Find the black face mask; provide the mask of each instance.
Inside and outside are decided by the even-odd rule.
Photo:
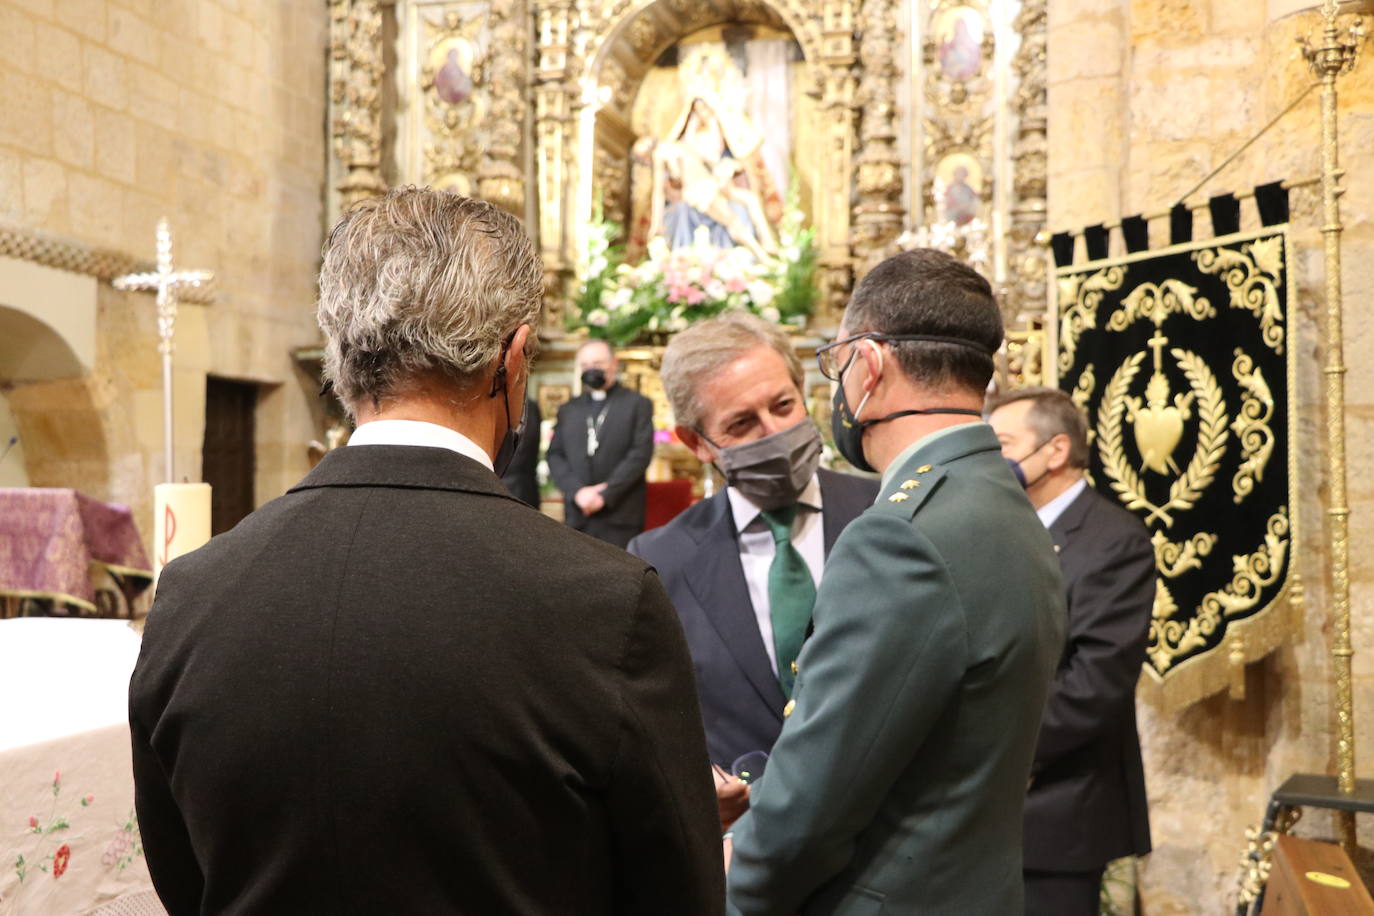
[[[1008,465],[1022,488],[1027,490],[1032,486],[1038,483],[1049,473],[1048,469],[1033,481],[1028,481],[1021,464],[1046,446],[1051,440],[1047,438],[1020,459],[1006,458]]]
[[[605,370],[598,368],[591,368],[584,370],[581,374],[581,380],[584,387],[595,390],[601,390],[607,386],[607,380]]]
[[[883,417],[859,421],[856,414],[861,411],[869,396],[865,394],[856,411],[851,411],[844,392],[842,371],[832,401],[832,412],[831,419],[832,433],[837,450],[856,469],[872,473],[878,471],[866,460],[862,445],[863,433],[871,426],[906,416],[921,415],[950,414],[982,417],[978,410],[954,408],[909,409],[892,413]]]
[[[493,462],[493,469],[497,476],[504,476],[514,456],[525,430],[528,399],[522,399],[522,411],[518,422],[512,424],[509,408],[509,396],[505,363],[506,347],[502,347],[501,362],[495,373],[490,397],[495,397],[499,390],[503,398],[504,411],[508,426]]]

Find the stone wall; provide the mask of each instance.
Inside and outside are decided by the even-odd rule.
[[[1294,39],[1319,34],[1318,15],[1288,0],[1049,0],[1049,223],[1053,232],[1168,207],[1278,115],[1313,79]],[[1156,851],[1141,864],[1141,894],[1144,914],[1221,913],[1234,904],[1236,866],[1245,847],[1244,830],[1262,818],[1269,793],[1292,771],[1334,772],[1326,532],[1325,403],[1321,359],[1323,288],[1319,188],[1310,187],[1291,194],[1298,255],[1300,447],[1303,492],[1300,569],[1307,589],[1290,644],[1247,671],[1247,699],[1236,703],[1220,695],[1177,712],[1158,708],[1142,689],[1139,707]],[[1374,48],[1365,46],[1357,72],[1341,80],[1342,163],[1351,177],[1343,202],[1349,468],[1358,772],[1367,777],[1374,769],[1374,560],[1367,550],[1374,528],[1374,363],[1365,358],[1374,332],[1374,185],[1362,178],[1374,164]],[[1320,175],[1319,103],[1315,92],[1222,173],[1199,190],[1192,201],[1278,179],[1303,179]],[[1333,820],[1319,814],[1306,817],[1297,833],[1332,838]],[[1196,216],[1195,238],[1207,237],[1211,227],[1205,210]],[[1374,823],[1366,819],[1359,830],[1363,847],[1374,845]],[[1149,226],[1156,245],[1168,235],[1167,220]],[[1258,224],[1250,204],[1242,229]]]
[[[290,359],[291,348],[317,343],[312,314],[322,215],[327,4],[260,0],[0,0],[0,219],[4,221],[151,259],[156,221],[165,214],[172,224],[179,266],[213,269],[219,278],[217,300],[210,308],[183,307],[177,333],[177,477],[199,478],[206,374],[261,383],[257,420],[257,498],[260,503],[281,493],[307,470],[306,441],[319,435],[316,390]],[[20,434],[27,476],[34,485],[75,486],[93,495],[134,504],[144,535],[151,535],[151,485],[162,479],[160,379],[152,296],[119,293],[102,283],[97,296],[98,355],[94,371],[80,378],[34,384],[0,374]]]

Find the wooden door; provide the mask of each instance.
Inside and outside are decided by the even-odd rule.
[[[256,385],[208,376],[206,391],[206,418],[203,448],[203,480],[212,486],[212,536],[231,529],[254,509],[255,444],[254,419],[258,390]]]

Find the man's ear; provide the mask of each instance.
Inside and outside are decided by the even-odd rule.
[[[526,347],[531,330],[529,324],[522,324],[515,332],[511,339],[506,355],[507,376],[511,379],[518,379],[529,369]]]
[[[865,378],[861,384],[863,392],[872,392],[880,380],[885,361],[880,344],[870,339],[864,339],[860,344],[860,352],[867,370]]]
[[[698,432],[690,427],[678,424],[675,428],[675,433],[681,442],[704,464],[711,464],[715,459],[715,454]]]
[[[1047,457],[1047,466],[1052,471],[1057,471],[1067,466],[1070,452],[1070,442],[1067,434],[1061,433],[1051,437],[1049,444],[1049,453]]]

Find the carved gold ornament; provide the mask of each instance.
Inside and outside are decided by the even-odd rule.
[[[1127,395],[1146,353],[1134,354],[1119,367],[1108,384],[1098,413],[1098,450],[1110,484],[1128,510],[1145,509],[1147,524],[1157,518],[1167,526],[1174,524],[1171,512],[1190,509],[1212,481],[1224,454],[1228,432],[1224,395],[1213,374],[1200,357],[1189,351],[1174,348],[1171,352],[1191,385],[1190,399],[1197,399],[1199,426],[1197,447],[1186,469],[1170,486],[1169,499],[1159,506],[1146,497],[1139,474],[1130,464],[1123,445],[1122,426],[1129,407],[1138,442],[1147,461],[1171,460],[1175,420],[1181,437],[1184,401],[1162,407],[1160,387],[1152,384],[1153,396],[1147,391],[1152,407],[1140,409],[1138,400]]]
[[[1225,248],[1210,248],[1196,252],[1193,259],[1204,273],[1221,275],[1230,291],[1230,307],[1249,311],[1258,319],[1263,341],[1280,355],[1284,352],[1283,310],[1279,299],[1276,280],[1283,270],[1283,237],[1278,235],[1245,244],[1239,251]]]
[[[1253,491],[1257,482],[1261,481],[1274,447],[1275,439],[1270,423],[1274,409],[1274,401],[1271,390],[1260,369],[1255,366],[1251,357],[1236,349],[1232,372],[1245,393],[1241,406],[1231,426],[1240,444],[1243,460],[1233,479],[1234,503],[1239,504]]]
[[[1073,275],[1059,279],[1059,299],[1061,306],[1059,337],[1059,370],[1067,373],[1073,366],[1079,337],[1085,331],[1096,327],[1097,310],[1105,293],[1120,288],[1125,280],[1126,272],[1123,266],[1110,266],[1083,278]]]

